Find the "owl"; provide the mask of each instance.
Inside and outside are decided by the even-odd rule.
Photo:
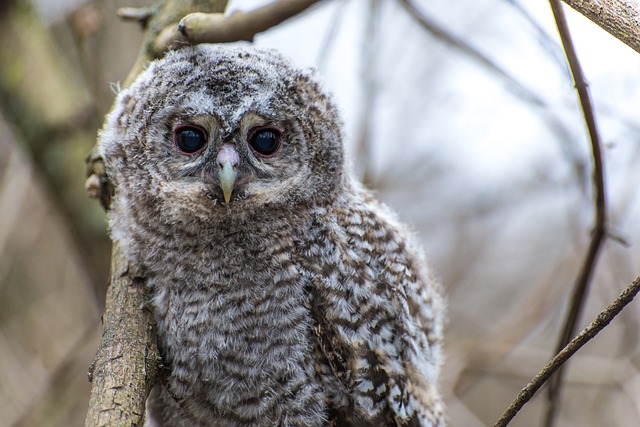
[[[147,425],[183,426],[444,426],[444,409],[437,385],[441,359],[444,303],[439,283],[434,279],[408,229],[399,222],[393,212],[353,179],[345,160],[341,122],[337,110],[313,72],[297,68],[275,51],[244,47],[202,45],[181,48],[152,63],[129,88],[120,91],[99,135],[99,148],[115,190],[108,215],[112,239],[119,243],[136,274],[145,277],[147,299],[155,321],[163,369],[147,403]]]

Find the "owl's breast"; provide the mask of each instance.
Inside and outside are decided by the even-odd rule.
[[[309,421],[322,418],[321,389],[314,371],[312,324],[303,278],[296,267],[284,253],[278,253],[273,246],[247,260],[247,253],[218,246],[182,254],[180,262],[165,271],[149,275],[148,281],[158,328],[159,342],[168,371],[164,382],[169,392],[195,420],[225,417],[239,424],[250,423],[253,418],[278,422],[285,412],[290,415],[292,408],[308,415]]]

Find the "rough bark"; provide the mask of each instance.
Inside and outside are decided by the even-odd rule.
[[[640,4],[636,1],[612,0],[562,0],[568,5],[586,17],[612,35],[636,51],[640,53]]]
[[[92,384],[89,408],[85,426],[140,426],[144,424],[145,402],[156,378],[160,363],[151,315],[144,307],[144,279],[131,276],[128,271],[127,264],[117,245],[113,245],[111,281],[107,293],[106,304],[103,320],[105,324],[101,345],[89,372],[89,378]]]

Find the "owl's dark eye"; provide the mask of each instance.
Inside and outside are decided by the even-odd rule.
[[[258,154],[264,157],[270,157],[277,153],[281,146],[281,131],[275,128],[269,127],[260,127],[250,132],[248,142],[252,149]]]
[[[185,125],[183,126],[179,126],[174,129],[174,144],[177,150],[186,154],[195,154],[203,149],[207,142],[207,136],[205,131],[199,127],[191,125]]]

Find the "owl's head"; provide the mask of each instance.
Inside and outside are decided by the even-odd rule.
[[[294,209],[299,204],[309,205],[330,203],[343,186],[344,176],[341,124],[335,108],[311,73],[296,68],[274,51],[247,48],[201,45],[180,49],[151,64],[130,87],[119,94],[100,134],[99,146],[107,167],[107,173],[117,189],[113,202],[138,217],[150,211],[160,214],[167,223],[200,220],[275,207]]]

